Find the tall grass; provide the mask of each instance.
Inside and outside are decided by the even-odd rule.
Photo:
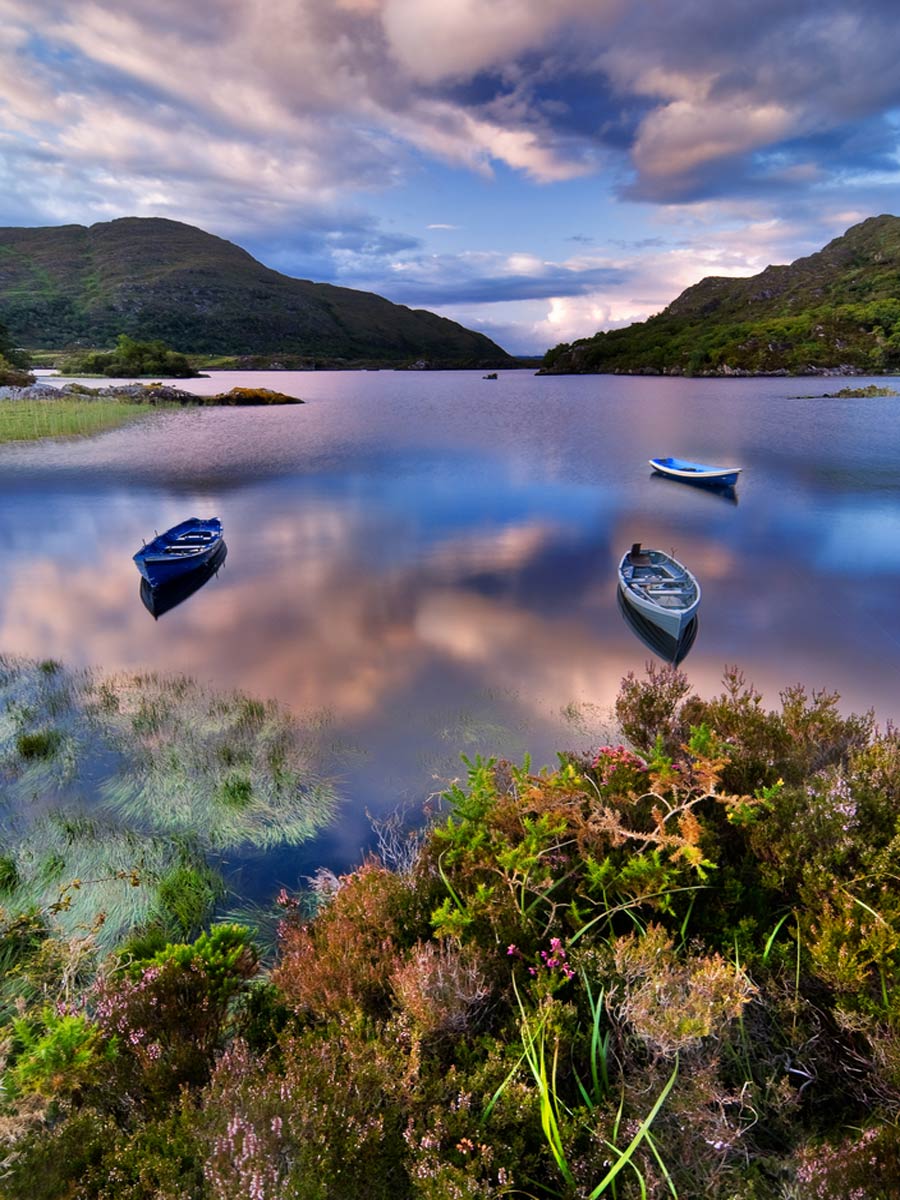
[[[0,443],[34,440],[46,438],[86,436],[117,428],[139,417],[147,409],[117,400],[104,398],[88,400],[63,396],[44,400],[0,400]]]

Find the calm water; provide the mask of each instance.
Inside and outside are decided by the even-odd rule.
[[[335,829],[313,846],[239,862],[241,887],[257,895],[296,881],[319,863],[345,869],[371,841],[368,816],[422,801],[460,771],[459,753],[494,752],[552,763],[556,747],[586,747],[603,738],[621,677],[652,657],[625,622],[616,603],[615,566],[633,540],[675,551],[704,586],[698,636],[682,668],[702,694],[716,690],[725,664],[738,664],[772,704],[787,683],[839,690],[845,711],[874,707],[880,722],[900,717],[900,400],[803,399],[811,392],[837,391],[845,380],[687,380],[551,377],[508,371],[491,383],[472,373],[218,373],[185,386],[206,394],[253,382],[304,397],[305,406],[275,409],[196,409],[154,415],[127,429],[85,441],[0,447],[0,535],[5,573],[0,605],[0,651],[113,670],[151,668],[278,698],[327,729],[345,807]],[[221,572],[182,604],[155,621],[142,604],[132,555],[143,539],[189,515],[215,515],[224,521],[229,556]],[[650,475],[647,457],[668,454],[745,467],[735,501]]]

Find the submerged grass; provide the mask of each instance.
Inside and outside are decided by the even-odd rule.
[[[306,841],[330,820],[337,804],[334,789],[317,768],[318,732],[304,730],[281,706],[236,693],[224,696],[183,677],[125,675],[97,680],[89,672],[71,672],[54,663],[0,657],[0,806],[3,906],[8,913],[33,908],[51,912],[67,932],[94,930],[104,946],[112,946],[133,928],[155,921],[184,937],[201,926],[223,891],[219,875],[205,866],[204,853],[243,845],[263,848]]]
[[[112,399],[86,400],[64,397],[45,400],[0,400],[0,443],[58,437],[86,436],[117,428],[139,417],[145,410],[132,404]]]
[[[102,723],[128,760],[127,768],[103,784],[104,805],[117,815],[159,831],[191,833],[200,828],[208,845],[220,849],[246,844],[262,847],[305,841],[326,824],[335,811],[335,790],[317,771],[315,748],[289,714],[273,701],[264,703],[238,693],[222,696],[186,679],[146,675],[109,680],[117,703],[102,714]]]
[[[9,887],[2,900],[6,912],[40,911],[51,915],[64,936],[92,936],[100,949],[112,949],[133,929],[166,918],[172,903],[178,903],[185,888],[177,888],[178,872],[203,872],[200,852],[169,838],[153,837],[86,815],[55,811],[37,821],[24,836],[8,847],[4,859]]]

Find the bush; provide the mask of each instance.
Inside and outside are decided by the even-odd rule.
[[[72,357],[65,362],[62,374],[72,375],[101,375],[109,377],[192,377],[198,375],[185,356],[170,349],[160,340],[141,342],[121,333],[118,338],[115,350],[107,352],[93,351]]]

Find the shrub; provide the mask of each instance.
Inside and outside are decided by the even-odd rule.
[[[376,1016],[382,1013],[391,992],[391,977],[398,963],[397,948],[402,936],[403,916],[408,890],[396,876],[372,861],[353,874],[343,878],[337,891],[311,924],[287,923],[282,930],[282,957],[272,978],[295,1010],[329,1016],[358,1009]]]
[[[105,1041],[99,1028],[83,1014],[61,1013],[45,1007],[37,1017],[18,1017],[12,1020],[13,1048],[12,1060],[4,1079],[8,1097],[15,1098],[33,1093],[49,1100],[78,1099],[86,1085],[95,1082],[101,1062],[115,1057],[115,1044]]]
[[[234,1003],[256,971],[258,960],[247,930],[241,926],[221,925],[202,935],[192,944],[169,944],[147,961],[134,963],[99,984],[93,998],[98,1023],[108,1038],[116,1038],[121,1050],[116,1065],[116,1092],[125,1103],[146,1104],[155,1109],[171,1101],[183,1086],[199,1086],[206,1081]]]

